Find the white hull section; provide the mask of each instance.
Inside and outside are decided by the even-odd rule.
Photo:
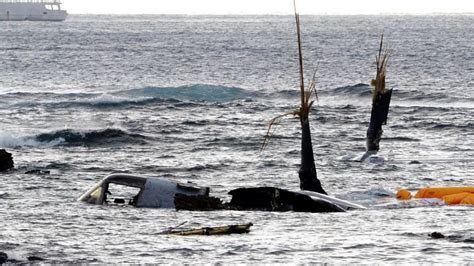
[[[63,10],[49,8],[43,3],[0,3],[0,21],[26,21],[24,20],[33,21],[64,21],[67,16],[67,11]]]
[[[333,204],[339,205],[342,209],[346,210],[357,209],[366,209],[366,207],[355,203],[340,199],[337,198],[332,196],[327,195],[312,191],[302,190],[303,191],[299,191],[295,192],[298,193],[306,195],[315,198],[327,201]]]

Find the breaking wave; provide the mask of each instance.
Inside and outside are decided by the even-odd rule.
[[[47,133],[43,133],[33,136],[19,137],[15,137],[9,134],[4,134],[0,135],[0,146],[9,148],[18,147],[51,147],[60,145],[61,146],[96,146],[113,145],[136,144],[146,144],[149,137],[137,134],[128,133],[122,130],[107,128],[108,129],[83,131],[68,129],[60,130]]]
[[[215,85],[196,84],[176,87],[149,87],[104,93],[83,93],[57,94],[45,92],[46,93],[11,93],[6,96],[15,99],[22,99],[15,105],[23,107],[42,105],[58,108],[83,107],[96,108],[106,108],[123,107],[132,105],[139,106],[150,104],[163,103],[172,103],[176,104],[185,103],[197,103],[201,104],[216,103],[224,103],[239,100],[252,99],[256,94],[241,88]]]
[[[109,128],[104,130],[78,131],[73,130],[69,129],[61,130],[50,133],[45,133],[35,136],[35,140],[44,143],[44,142],[48,143],[58,141],[56,140],[61,140],[62,143],[70,145],[92,145],[96,144],[101,145],[125,143],[133,143],[137,144],[141,143],[145,143],[148,138],[142,135],[138,134],[131,134],[119,129],[111,129]]]
[[[43,142],[38,141],[33,137],[28,137],[16,136],[12,134],[6,133],[0,133],[0,147],[5,148],[26,147],[37,147],[41,146],[50,147],[58,145],[62,143],[63,141],[59,139],[50,142],[46,142],[42,143]]]
[[[121,92],[127,95],[137,97],[145,97],[154,99],[171,100],[183,101],[200,102],[216,102],[220,103],[243,99],[252,97],[255,94],[241,88],[213,85],[197,84],[195,85],[191,85],[176,87],[148,87],[140,89],[134,89]]]
[[[91,98],[89,98],[72,101],[69,101],[57,103],[59,106],[67,108],[72,106],[87,107],[104,108],[117,107],[121,107],[129,105],[144,105],[151,102],[156,102],[160,99],[156,99],[145,97],[141,97],[133,98],[115,95],[109,94],[102,94]]]
[[[362,83],[358,83],[358,84],[346,86],[338,87],[334,89],[330,92],[331,94],[340,95],[354,95],[362,97],[369,96],[371,95],[371,87],[367,84]]]

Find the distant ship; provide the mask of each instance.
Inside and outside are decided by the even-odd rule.
[[[64,21],[67,16],[67,12],[61,9],[61,0],[0,0],[0,21],[22,21],[26,20],[31,21]]]

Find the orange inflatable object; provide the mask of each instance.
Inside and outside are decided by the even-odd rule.
[[[471,193],[471,194],[465,197],[460,203],[460,204],[469,205],[474,205],[474,194]]]
[[[396,197],[399,200],[408,200],[412,198],[412,197],[411,193],[408,190],[402,189],[397,192]]]
[[[415,198],[443,198],[444,196],[461,193],[466,192],[470,193],[474,193],[474,187],[446,187],[442,188],[427,188],[421,189],[416,193]]]
[[[445,203],[449,205],[453,205],[460,204],[464,199],[465,198],[470,195],[474,195],[474,194],[473,194],[466,192],[462,192],[464,193],[459,193],[455,194],[447,195],[443,197],[442,198]]]

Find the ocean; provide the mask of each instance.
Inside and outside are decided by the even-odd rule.
[[[318,97],[310,116],[316,165],[322,185],[329,194],[367,206],[367,210],[323,214],[319,213],[228,211],[197,212],[96,205],[77,202],[77,198],[94,184],[111,173],[126,173],[188,181],[211,187],[211,195],[229,201],[228,191],[239,187],[270,186],[299,190],[300,121],[290,116],[282,120],[265,150],[260,150],[270,119],[297,110],[299,103],[296,31],[293,16],[106,16],[72,15],[64,22],[1,22],[0,34],[0,146],[13,154],[16,170],[0,174],[0,250],[15,260],[25,261],[28,256],[40,256],[47,263],[240,263],[474,263],[474,209],[469,206],[456,206],[397,209],[375,208],[380,204],[393,203],[396,191],[402,188],[415,190],[426,186],[474,186],[474,15],[392,16],[301,16],[305,74],[309,79],[316,70]],[[375,58],[382,32],[391,53],[388,65],[387,84],[393,91],[389,117],[384,129],[380,153],[385,161],[358,163],[344,159],[365,152],[365,137],[371,109],[370,80],[375,77]],[[161,235],[160,232],[185,222],[189,228],[252,222],[251,233],[243,235],[185,237]],[[445,238],[436,240],[427,235],[439,231]],[[51,172],[47,174],[24,174],[35,169]]]

